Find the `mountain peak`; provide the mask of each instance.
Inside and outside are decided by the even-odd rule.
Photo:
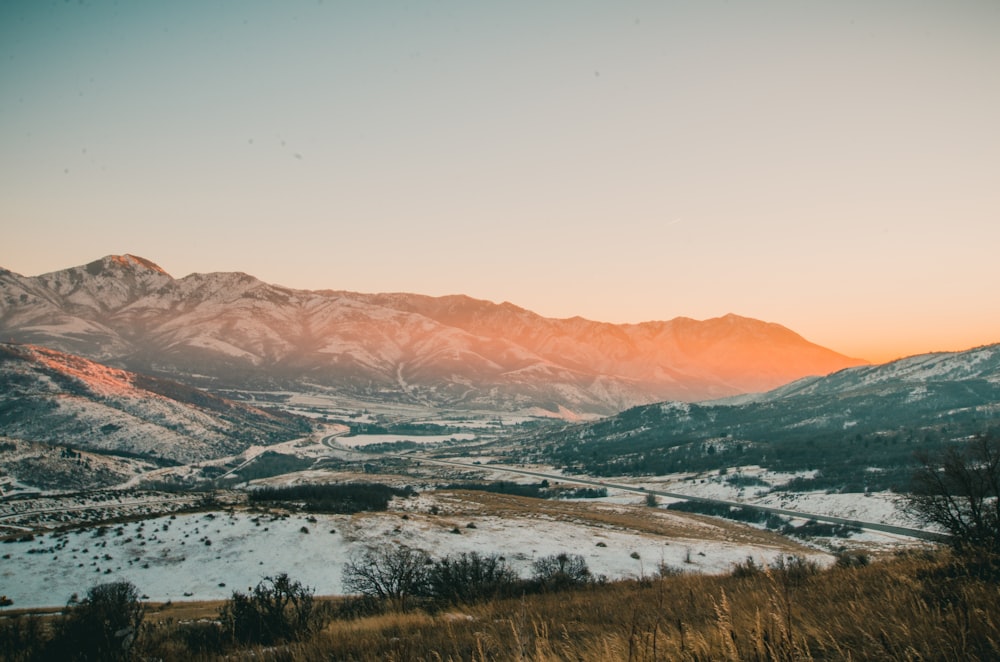
[[[109,255],[85,265],[85,269],[92,275],[97,276],[107,270],[129,269],[130,270],[151,271],[162,275],[169,276],[167,272],[158,265],[148,259],[130,254],[122,255]]]

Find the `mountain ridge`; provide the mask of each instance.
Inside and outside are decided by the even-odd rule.
[[[508,302],[498,304],[462,295],[432,296],[403,293],[366,294],[336,290],[300,290],[269,284],[242,272],[219,272],[174,278],[149,259],[125,254],[29,278],[0,270],[0,338],[44,345],[136,371],[180,377],[201,375],[218,385],[263,388],[294,384],[307,380],[353,396],[413,401],[448,407],[516,410],[534,407],[602,415],[642,403],[671,399],[693,401],[769,389],[809,374],[821,374],[863,363],[814,344],[784,326],[731,314],[703,321],[686,318],[630,324],[599,323],[579,317],[550,319]]]
[[[1000,343],[958,352],[939,352],[903,358],[882,365],[850,367],[822,377],[805,378],[764,393],[696,403],[669,402],[641,405],[603,419],[530,435],[523,443],[549,461],[591,474],[660,474],[714,471],[721,476],[737,467],[762,467],[781,472],[803,472],[798,484],[803,489],[862,491],[866,489],[905,489],[918,453],[934,454],[975,435],[996,432],[1000,410]]]
[[[114,368],[77,356],[41,346],[0,343],[0,435],[35,442],[138,456],[185,463],[239,453],[254,444],[265,445],[307,434],[312,428],[305,419],[228,400],[176,382]]]

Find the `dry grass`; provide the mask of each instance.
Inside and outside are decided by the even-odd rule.
[[[494,601],[442,614],[396,613],[331,624],[311,639],[277,651],[259,652],[263,659],[314,660],[380,660],[417,661],[464,660],[600,661],[719,660],[785,661],[800,660],[1000,660],[1000,592],[995,577],[977,578],[947,556],[892,559],[863,568],[836,568],[813,575],[768,571],[744,578],[688,575],[644,582],[624,582],[577,591]]]
[[[146,610],[145,623],[161,623],[173,621],[180,622],[213,619],[217,618],[224,601],[219,600],[211,601],[191,601],[158,603],[152,602],[146,604]]]
[[[793,553],[812,551],[782,535],[748,526],[744,524],[706,516],[643,506],[588,502],[539,499],[480,491],[436,491],[435,498],[444,506],[443,511],[447,516],[490,516],[511,519],[515,518],[548,519],[677,539],[731,542],[735,544],[766,546]]]
[[[980,564],[962,562],[945,553],[891,557],[866,567],[818,570],[793,566],[785,570],[751,569],[738,576],[689,575],[589,586],[580,590],[503,599],[436,612],[412,611],[333,621],[302,641],[264,649],[228,650],[223,654],[188,647],[192,639],[178,623],[214,615],[217,603],[153,606],[147,611],[149,656],[165,659],[208,660],[212,659],[387,661],[523,661],[633,662],[731,660],[760,662],[806,660],[906,660],[1000,660],[1000,563]]]

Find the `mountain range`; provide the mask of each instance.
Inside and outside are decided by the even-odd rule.
[[[781,325],[733,315],[701,321],[686,318],[631,324],[610,324],[578,318],[549,319],[507,302],[499,304],[459,295],[436,297],[402,293],[368,294],[331,290],[305,291],[268,284],[244,273],[213,273],[174,278],[150,260],[130,255],[115,256],[31,278],[0,268],[0,339],[49,347],[127,370],[168,377],[210,388],[321,390],[362,399],[421,403],[437,407],[501,410],[543,410],[561,415],[608,415],[635,405],[666,400],[694,401],[768,390],[808,375],[821,375],[865,363],[813,344]]]

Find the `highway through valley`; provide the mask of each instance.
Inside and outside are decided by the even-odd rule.
[[[607,481],[599,479],[551,474],[498,464],[478,465],[450,460],[439,459],[411,453],[412,454],[392,454],[395,457],[467,469],[495,471],[522,475],[552,481],[600,487],[642,494],[709,504],[715,504],[748,509],[759,512],[838,525],[852,526],[860,529],[934,541],[941,541],[947,538],[942,534],[930,531],[875,522],[869,522],[856,519],[809,513],[781,508],[683,494],[669,491],[655,490]]]

